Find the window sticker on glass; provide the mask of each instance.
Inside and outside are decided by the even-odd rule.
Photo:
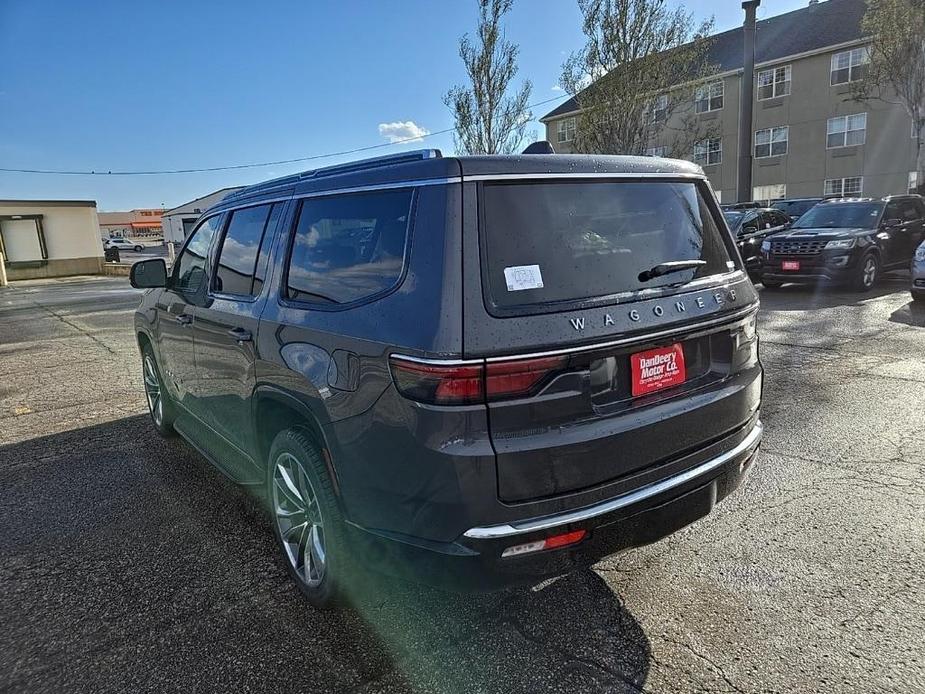
[[[528,265],[526,266],[513,266],[504,268],[504,274],[508,291],[516,291],[541,288],[544,286],[539,265]]]

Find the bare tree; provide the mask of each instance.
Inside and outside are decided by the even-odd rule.
[[[672,156],[690,157],[694,143],[714,134],[717,126],[702,122],[694,113],[695,96],[715,69],[708,63],[709,35],[713,27],[712,18],[695,28],[693,17],[682,7],[670,8],[668,0],[578,0],[586,42],[583,49],[571,55],[563,66],[561,85],[575,97],[579,108],[575,138],[575,150],[588,153],[643,154],[646,148],[660,142],[665,145]]]
[[[868,7],[862,22],[863,33],[872,37],[869,54],[870,61],[864,79],[853,84],[852,97],[859,101],[877,100],[902,105],[911,117],[916,144],[917,191],[925,193],[925,82],[925,3],[921,0],[868,0]]]
[[[460,40],[459,54],[465,65],[472,86],[454,86],[444,97],[444,102],[454,113],[456,132],[453,139],[457,150],[467,154],[505,154],[517,151],[524,137],[525,128],[532,116],[527,107],[532,88],[528,79],[512,97],[505,96],[517,71],[518,47],[505,40],[500,21],[511,8],[513,0],[479,0],[479,17],[475,44],[466,33]]]

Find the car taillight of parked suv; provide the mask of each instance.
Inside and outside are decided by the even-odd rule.
[[[740,484],[755,458],[763,429],[758,418],[762,386],[756,330],[757,297],[702,170],[687,162],[635,157],[544,155],[445,158],[426,150],[307,172],[240,190],[203,214],[169,272],[160,258],[132,266],[132,286],[148,288],[134,319],[153,424],[164,436],[177,431],[231,478],[264,496],[286,568],[310,601],[321,607],[349,594],[353,579],[364,566],[430,583],[470,590],[488,590],[563,574],[630,547],[652,542],[702,517]]]
[[[881,199],[863,198],[832,199],[819,203],[799,218],[789,231],[776,234],[764,240],[761,246],[761,281],[767,289],[776,289],[786,282],[811,282],[826,281],[849,284],[858,291],[868,291],[873,288],[884,270],[908,269],[916,248],[925,236],[925,205],[919,195],[897,195]]]

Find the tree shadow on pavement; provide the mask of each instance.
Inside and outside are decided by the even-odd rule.
[[[640,691],[647,678],[651,654],[649,642],[639,623],[598,575],[588,570],[547,583],[541,590],[521,589],[485,595],[451,594],[390,579],[373,579],[374,589],[357,600],[354,608],[320,613],[309,606],[287,576],[261,502],[226,479],[182,440],[165,441],[154,433],[147,416],[137,416],[0,447],[0,624],[0,690],[59,691],[184,691],[429,692]]]

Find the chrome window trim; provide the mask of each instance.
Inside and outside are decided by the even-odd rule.
[[[517,174],[488,174],[466,175],[462,177],[463,182],[505,180],[529,180],[562,179],[643,179],[649,178],[664,179],[706,180],[706,176],[701,173],[642,172],[638,173],[623,172],[619,173],[583,172],[574,172],[572,173],[539,173]]]
[[[393,189],[410,188],[458,183],[462,182],[462,177],[449,177],[432,179],[411,180],[388,183],[323,190],[306,193],[291,193],[285,196],[265,199],[261,198],[253,198],[240,204],[214,208],[220,212],[230,212],[243,208],[291,200],[300,200],[318,197]],[[206,212],[211,214],[211,209]]]
[[[764,427],[759,419],[744,440],[732,449],[718,456],[674,476],[667,478],[601,503],[577,510],[555,515],[498,525],[472,528],[463,533],[464,537],[475,539],[494,539],[510,537],[549,529],[568,524],[589,520],[645,500],[684,484],[711,472],[741,455],[749,453],[759,445]]]
[[[540,352],[490,357],[483,359],[447,359],[415,357],[398,353],[389,354],[391,358],[427,365],[442,366],[454,366],[501,362],[587,352],[613,347],[630,345],[662,338],[685,332],[692,332],[722,324],[727,324],[731,327],[735,327],[757,313],[759,307],[757,302],[734,313],[709,320],[691,323],[673,328],[615,340]]]

